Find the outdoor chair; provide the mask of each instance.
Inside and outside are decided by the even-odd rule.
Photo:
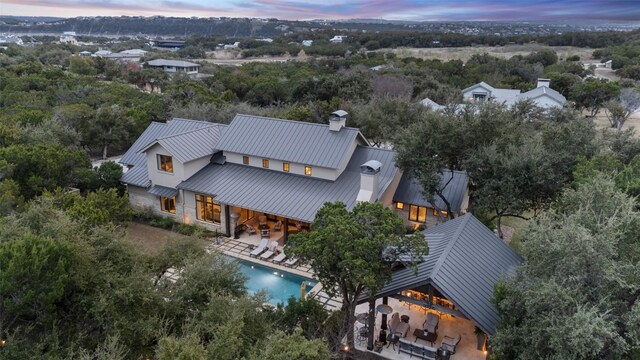
[[[433,313],[428,313],[425,321],[423,324],[423,329],[428,332],[430,333],[437,334],[437,330],[439,322],[440,319],[438,315]]]
[[[459,333],[456,338],[452,338],[448,336],[444,336],[441,346],[441,348],[449,351],[453,354],[455,354],[456,345],[457,346],[461,339],[461,335]]]
[[[260,256],[261,259],[268,259],[272,256],[273,256],[278,246],[278,242],[277,241],[273,241],[269,246],[269,249],[261,255]]]
[[[276,222],[274,226],[274,231],[279,231],[277,232],[281,231],[282,221],[280,220]]]
[[[246,224],[246,228],[249,235],[253,235],[257,233],[254,227],[248,224]]]
[[[259,225],[262,226],[266,226],[267,224],[267,217],[263,215],[262,215],[258,217],[259,221]]]
[[[388,327],[390,331],[392,334],[396,332],[398,327],[400,324],[401,323],[399,314],[400,313],[396,312],[392,314],[391,318],[388,322]]]
[[[286,256],[283,249],[277,256],[275,256],[272,260],[272,262],[276,264],[280,264],[281,263],[286,259]]]
[[[409,322],[400,322],[395,331],[395,333],[399,334],[402,338],[406,337],[409,332],[410,328],[410,325],[407,323]]]
[[[403,315],[400,317],[402,322],[407,323],[409,322],[410,318],[408,315]]]
[[[295,265],[298,261],[298,258],[290,258],[283,264],[286,266],[291,267]]]
[[[254,249],[254,250],[250,252],[250,256],[252,257],[256,257],[265,251],[267,247],[269,240],[270,239],[262,239],[258,247]]]

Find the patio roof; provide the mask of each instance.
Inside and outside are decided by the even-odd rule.
[[[359,146],[355,151],[349,163],[337,180],[333,181],[230,163],[208,165],[190,178],[180,184],[178,188],[213,196],[222,203],[306,222],[312,222],[317,211],[327,202],[341,201],[351,209],[355,205],[360,186],[360,166],[370,160],[377,160],[383,164],[379,176],[378,196],[382,195],[391,182],[397,170],[394,159],[395,153],[389,150]]]
[[[163,197],[171,198],[176,196],[178,192],[178,190],[173,188],[161,186],[159,185],[154,185],[147,191],[151,194],[156,196]]]
[[[429,245],[429,253],[424,262],[417,265],[417,276],[412,268],[404,268],[393,273],[392,280],[379,291],[376,297],[391,296],[408,289],[412,289],[429,283],[456,305],[457,309],[470,319],[487,334],[494,334],[500,317],[492,303],[494,285],[502,278],[512,276],[523,260],[514,250],[470,213],[425,230],[424,234]],[[359,302],[366,302],[368,294],[360,297]]]

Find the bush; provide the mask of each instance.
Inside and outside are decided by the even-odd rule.
[[[580,61],[580,56],[578,55],[572,55],[567,58],[567,61]]]
[[[164,217],[157,216],[149,222],[149,225],[169,230],[172,230],[174,226],[176,223],[173,219]]]

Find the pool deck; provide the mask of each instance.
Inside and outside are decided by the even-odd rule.
[[[311,268],[305,264],[296,265],[292,267],[276,264],[269,260],[265,260],[249,256],[251,250],[255,244],[225,237],[221,237],[221,242],[217,243],[214,241],[206,247],[209,249],[215,249],[226,255],[249,262],[268,267],[281,271],[308,278],[317,279]],[[335,310],[341,308],[341,299],[328,296],[323,290],[322,284],[319,282],[309,291],[309,297],[317,299],[327,310]]]

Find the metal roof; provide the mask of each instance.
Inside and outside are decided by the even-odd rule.
[[[425,261],[417,265],[418,274],[416,275],[413,269],[405,268],[394,272],[391,280],[378,293],[376,297],[388,296],[396,294],[403,290],[415,288],[429,283],[455,304],[460,311],[486,333],[492,335],[499,321],[499,315],[492,303],[494,286],[501,278],[512,276],[517,268],[523,261],[522,257],[471,214],[465,215],[430,228],[423,232],[429,245],[429,253]],[[360,297],[359,302],[367,302],[367,294]]]
[[[405,173],[402,177],[393,198],[393,202],[400,202],[442,210],[446,210],[446,206],[443,200],[438,196],[434,195],[435,206],[425,198],[421,186],[418,181],[414,179],[409,175]],[[451,206],[451,210],[455,213],[460,213],[461,208],[466,192],[468,184],[468,176],[465,172],[459,171],[447,171],[443,173],[441,180],[441,186],[449,182],[446,186],[443,193],[444,197],[448,200]]]
[[[539,97],[543,96],[547,96],[557,102],[561,105],[564,105],[567,101],[563,95],[556,91],[546,86],[541,86],[529,91],[524,93],[519,96],[519,100],[529,99],[534,100]]]
[[[160,144],[165,149],[174,157],[181,162],[184,163],[210,155],[217,151],[217,145],[220,138],[222,129],[227,125],[207,123],[208,126],[177,134],[163,137],[154,140],[140,150],[141,154],[156,144]]]
[[[147,191],[151,194],[160,197],[164,197],[171,198],[176,196],[179,190],[172,188],[158,185],[154,185]]]
[[[348,155],[350,147],[359,134],[359,129],[343,127],[340,131],[329,131],[329,124],[318,124],[237,114],[224,132],[224,135],[218,145],[221,150],[253,156],[334,169],[338,168],[344,157]]]
[[[147,170],[146,157],[144,153],[139,152],[153,140],[171,135],[174,135],[213,125],[209,122],[175,118],[166,123],[152,122],[138,138],[129,149],[122,157],[119,162],[124,165],[133,166],[133,168],[128,170],[121,179],[122,182],[133,185],[146,187],[149,183]]]
[[[160,59],[155,59],[157,60],[153,60],[146,62],[151,66],[162,66],[183,67],[197,67],[201,66],[199,64],[185,61],[178,60]]]
[[[209,164],[193,176],[180,184],[178,188],[213,196],[222,203],[245,208],[307,222],[312,222],[318,210],[327,202],[342,201],[350,210],[355,205],[360,186],[360,166],[370,160],[375,159],[383,164],[379,174],[378,198],[386,190],[397,171],[394,160],[395,152],[388,150],[358,146],[346,168],[336,181],[332,181],[260,168],[230,163],[222,164]]]

